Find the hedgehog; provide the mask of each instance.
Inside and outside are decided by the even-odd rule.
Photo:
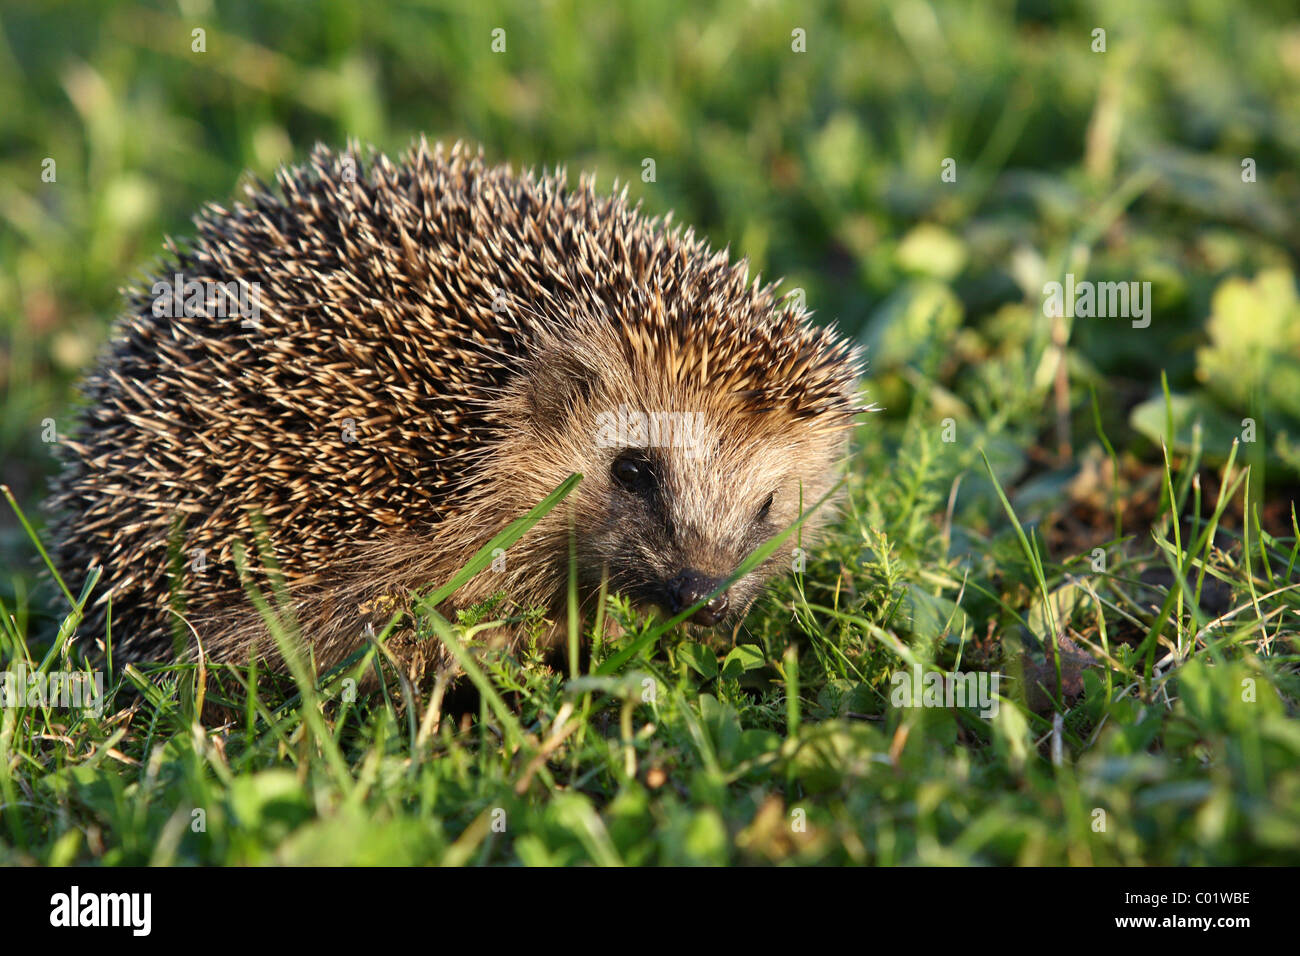
[[[563,169],[517,172],[486,163],[481,147],[435,145],[421,138],[396,162],[354,142],[341,151],[318,145],[304,164],[280,169],[273,185],[250,178],[243,202],[203,207],[191,242],[165,241],[166,255],[155,276],[124,291],[126,307],[82,391],[85,400],[49,499],[57,568],[72,581],[100,568],[100,585],[80,629],[103,655],[110,606],[113,661],[283,662],[263,613],[250,603],[249,583],[270,580],[257,560],[236,561],[237,549],[269,557],[296,635],[320,668],[343,662],[426,588],[446,582],[506,527],[575,474],[582,477],[566,499],[444,602],[442,613],[503,601],[531,615],[505,616],[505,634],[517,641],[541,614],[543,643],[565,633],[571,559],[584,615],[604,591],[622,594],[635,608],[672,615],[694,608],[690,628],[736,626],[769,580],[792,564],[825,524],[828,508],[806,511],[834,491],[860,404],[861,352],[835,328],[812,323],[798,296],[783,296],[668,217],[648,219],[623,189],[600,195],[588,174],[571,190]],[[410,640],[400,661],[413,678],[455,666],[438,641]],[[801,532],[721,592],[744,558],[803,514]]]

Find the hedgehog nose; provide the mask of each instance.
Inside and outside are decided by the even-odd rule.
[[[686,570],[671,580],[667,589],[670,597],[671,613],[675,615],[705,599],[722,583],[721,579],[711,578],[695,570]],[[691,622],[709,626],[718,623],[726,613],[728,606],[728,594],[724,592],[715,597],[693,614],[690,618]]]

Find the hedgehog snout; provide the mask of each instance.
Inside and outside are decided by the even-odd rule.
[[[710,577],[693,569],[686,569],[667,583],[670,606],[670,612],[675,615],[707,598],[722,584],[723,579]],[[710,600],[690,617],[691,622],[709,626],[716,624],[725,617],[729,604],[728,593],[724,591]]]

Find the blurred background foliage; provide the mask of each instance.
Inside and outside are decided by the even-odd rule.
[[[1077,319],[1067,331],[1072,420],[1091,428],[1090,388],[1101,393],[1107,429],[1116,445],[1152,455],[1139,436],[1157,437],[1166,425],[1164,408],[1130,411],[1158,393],[1160,370],[1167,370],[1183,432],[1197,415],[1223,432],[1207,457],[1222,457],[1244,413],[1261,417],[1260,455],[1296,467],[1299,308],[1293,269],[1300,238],[1300,25],[1292,2],[1137,4],[1122,2],[716,2],[371,3],[274,1],[253,3],[9,0],[0,21],[0,479],[33,503],[52,461],[41,422],[66,424],[74,377],[93,359],[119,303],[119,289],[152,267],[165,234],[186,235],[198,204],[231,198],[243,174],[270,177],[278,164],[302,159],[316,140],[338,145],[351,136],[399,152],[416,136],[480,141],[492,160],[597,171],[602,188],[623,180],[651,214],[668,212],[806,293],[810,307],[872,344],[872,396],[892,417],[906,414],[921,383],[931,412],[1009,432],[1011,447],[1050,444],[1051,329],[1041,307],[1043,284],[1071,270],[1081,279],[1152,282],[1153,323],[1140,331],[1119,320]],[[0,518],[6,548],[16,542],[12,517]],[[807,52],[792,52],[793,29],[805,30]],[[505,29],[506,52],[492,52],[493,29]],[[1255,161],[1256,182],[1242,182],[1242,159]],[[655,160],[656,182],[641,181],[644,159]],[[42,181],[44,160],[55,160],[56,182]],[[955,182],[940,178],[945,159],[955,160]],[[1094,52],[1096,28],[1105,28],[1106,52]],[[192,50],[197,28],[205,31],[205,52]]]

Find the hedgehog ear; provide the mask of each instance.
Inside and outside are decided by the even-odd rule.
[[[563,429],[570,424],[577,408],[590,402],[597,390],[598,378],[595,369],[583,362],[580,357],[572,353],[551,352],[539,357],[527,382],[527,398],[530,417],[536,426],[546,431]]]

